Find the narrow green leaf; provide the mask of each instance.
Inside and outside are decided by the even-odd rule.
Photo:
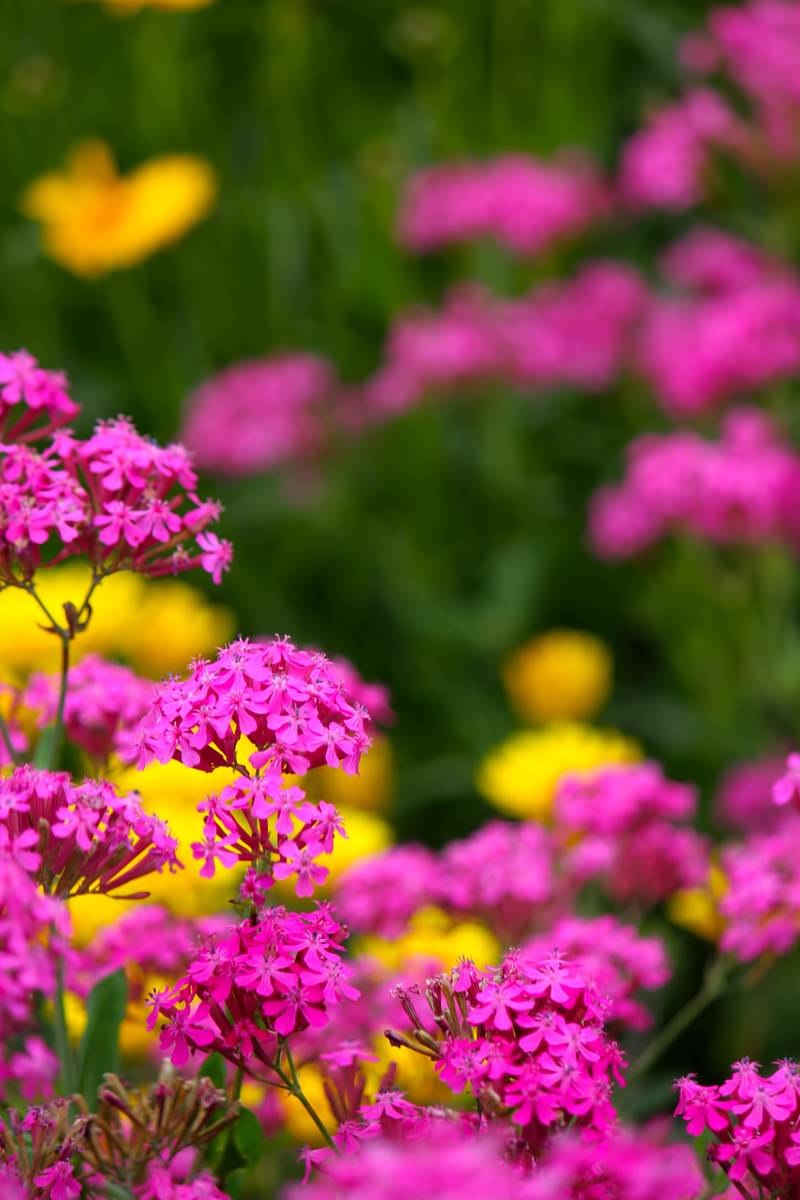
[[[36,746],[33,758],[33,765],[38,768],[47,769],[50,765],[50,759],[54,742],[55,730],[55,725],[49,725],[43,730]]]
[[[128,984],[124,971],[120,969],[102,979],[91,991],[87,1005],[87,1023],[78,1051],[78,1091],[92,1104],[103,1076],[107,1072],[117,1073],[119,1069],[119,1031],[125,1012],[128,996]]]
[[[246,1108],[242,1108],[233,1127],[233,1138],[237,1148],[248,1164],[254,1164],[261,1158],[264,1152],[265,1137],[261,1123],[255,1113]]]

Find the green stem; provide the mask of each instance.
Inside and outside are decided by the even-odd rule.
[[[54,1021],[56,1048],[61,1067],[60,1077],[62,1093],[66,1096],[70,1096],[76,1091],[75,1065],[68,1034],[64,1000],[65,992],[64,969],[64,959],[60,954],[56,961],[56,990],[54,998]]]
[[[61,664],[58,701],[54,726],[53,727],[46,766],[50,770],[57,768],[63,739],[65,705],[67,693],[70,651],[70,634],[62,629],[60,633],[61,643]]]
[[[636,1078],[645,1073],[665,1052],[672,1044],[722,992],[727,976],[727,964],[724,959],[717,957],[707,967],[701,987],[698,991],[672,1018],[660,1031],[633,1063],[627,1074],[629,1080]]]
[[[18,765],[19,759],[13,745],[9,727],[1,712],[0,715],[0,736],[11,761],[12,765]]]
[[[338,1153],[337,1148],[330,1133],[322,1120],[303,1092],[288,1042],[281,1038],[281,1045],[285,1055],[289,1073],[287,1077],[278,1064],[274,1066],[275,1071],[284,1082],[289,1092],[301,1103],[328,1146]]]

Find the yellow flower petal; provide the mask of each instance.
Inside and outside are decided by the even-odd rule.
[[[573,723],[555,723],[536,731],[528,730],[515,733],[486,756],[479,768],[476,779],[477,787],[490,803],[502,812],[515,817],[546,822],[550,819],[558,781],[568,772],[592,769],[604,765],[639,761],[642,756],[641,748],[636,741],[612,730],[603,730]]]

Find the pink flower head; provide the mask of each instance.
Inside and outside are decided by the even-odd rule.
[[[63,374],[42,369],[35,358],[23,349],[9,354],[0,354],[0,443],[29,442],[42,438],[77,415],[79,408],[68,395],[66,378]]]
[[[129,668],[106,660],[95,654],[89,654],[77,665],[70,669],[64,714],[65,728],[69,740],[99,762],[107,760],[113,753],[123,758],[131,757],[131,744],[139,723],[149,709],[153,699],[154,685],[148,680],[141,679]],[[38,728],[43,729],[55,719],[58,704],[59,676],[34,673],[29,680],[21,702],[35,712]]]
[[[166,867],[172,871],[182,866],[176,856],[177,844],[164,822],[146,813],[135,795],[121,796],[109,782],[91,779],[74,785],[68,775],[21,766],[0,781],[0,844],[52,894],[64,897],[87,893],[114,893],[154,871],[160,872]]]
[[[187,451],[177,445],[162,447],[140,435],[126,418],[100,422],[87,440],[80,441],[67,431],[56,432],[44,450],[38,452],[19,442],[0,446],[0,579],[11,585],[25,584],[39,565],[53,565],[75,556],[89,559],[97,579],[125,568],[154,577],[201,566],[218,579],[230,560],[230,547],[207,534],[204,543],[195,542],[220,515],[220,505],[200,501],[195,493],[197,478]]]
[[[327,764],[355,774],[362,754],[369,746],[370,714],[347,689],[339,669],[317,651],[299,649],[284,637],[254,644],[242,638],[220,651],[214,662],[194,662],[186,679],[169,679],[157,687],[153,705],[141,724],[138,736],[139,766],[158,758],[162,763],[173,757],[187,765],[207,772],[223,765],[237,769],[238,779],[198,806],[204,814],[203,840],[193,844],[193,853],[204,862],[202,873],[212,875],[217,862],[226,867],[241,861],[259,867],[260,886],[248,885],[253,899],[263,895],[269,880],[296,876],[296,894],[309,897],[329,872],[314,860],[333,849],[335,838],[345,833],[337,811],[328,803],[310,804],[303,788],[285,778]],[[251,775],[238,757],[238,746],[243,736],[249,740]]]
[[[517,254],[539,254],[554,243],[576,235],[605,217],[611,205],[608,189],[592,165],[578,157],[550,165],[522,155],[510,155],[481,163],[451,163],[424,170],[412,178],[403,201],[399,221],[399,235],[404,244],[416,252],[428,252],[448,244],[492,236]]]
[[[328,411],[335,387],[332,371],[324,360],[305,354],[289,354],[241,362],[227,368],[205,382],[189,398],[182,436],[202,469],[226,475],[243,476],[304,462],[317,456],[325,447],[330,419]]]

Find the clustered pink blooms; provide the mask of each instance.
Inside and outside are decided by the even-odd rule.
[[[767,282],[790,278],[791,274],[786,264],[768,255],[764,250],[727,232],[700,224],[672,243],[660,258],[661,273],[668,282],[686,291],[710,295],[719,295]]]
[[[690,91],[679,102],[660,108],[651,115],[642,129],[636,132],[626,145],[620,165],[618,185],[623,201],[634,210],[653,207],[680,210],[694,206],[703,197],[714,149],[740,151],[747,135],[741,121],[717,93],[707,87]]]
[[[412,1030],[408,1035],[387,1030],[389,1041],[430,1057],[442,1082],[456,1094],[469,1088],[485,1118],[500,1123],[514,1139],[515,1157],[528,1165],[537,1160],[552,1134],[566,1124],[595,1136],[610,1129],[617,1119],[611,1096],[615,1082],[625,1086],[621,1073],[626,1061],[619,1048],[603,1030],[609,1006],[583,969],[554,952],[542,959],[527,958],[518,951],[510,951],[500,966],[481,971],[469,960],[427,981],[424,995],[431,1015],[426,1019],[419,1010],[416,997],[420,988],[399,988],[395,991]],[[432,1020],[436,1036],[428,1032]]]
[[[774,832],[752,834],[742,843],[726,847],[721,854],[720,864],[726,880],[726,890],[719,903],[719,912],[726,924],[720,943],[721,949],[746,962],[766,953],[786,954],[800,939],[800,816],[788,814]]]
[[[777,778],[773,782],[771,797],[774,804],[780,808],[791,805],[796,808],[800,807],[800,754],[793,752],[788,757],[777,774]]]
[[[368,932],[389,938],[397,937],[404,931],[415,912],[424,906],[439,902],[441,894],[439,858],[435,852],[418,844],[397,846],[357,862],[344,871],[335,884],[336,904],[350,927],[359,932]]]
[[[7,846],[0,849],[0,1042],[4,1050],[0,1060],[0,1097],[4,1096],[10,1084],[15,1083],[26,1099],[49,1094],[58,1070],[58,1060],[35,1032],[37,997],[52,998],[56,984],[56,960],[63,952],[69,930],[69,922],[65,908],[59,901],[40,892],[24,867],[10,857]]]
[[[128,911],[116,921],[103,927],[85,948],[71,950],[69,957],[69,986],[77,995],[85,997],[96,983],[107,974],[135,965],[137,977],[170,977],[185,969],[200,946],[211,937],[224,934],[231,926],[231,918],[223,915],[200,917],[179,917],[158,904],[141,904]]]
[[[441,1200],[485,1200],[490,1196],[500,1200],[528,1200],[530,1182],[520,1170],[502,1159],[502,1143],[485,1134],[475,1136],[466,1119],[433,1114],[424,1121],[414,1115],[412,1106],[400,1098],[400,1104],[391,1103],[390,1094],[383,1102],[381,1124],[386,1132],[365,1142],[356,1153],[337,1155],[316,1151],[314,1161],[320,1172],[314,1180],[287,1189],[286,1200],[416,1200],[423,1196],[434,1196]]]
[[[683,1118],[691,1135],[698,1137],[708,1132],[712,1137],[706,1148],[707,1158],[724,1171],[740,1195],[752,1200],[765,1195],[787,1197],[795,1195],[800,1184],[800,1067],[790,1059],[780,1061],[771,1075],[761,1075],[758,1063],[745,1058],[733,1065],[731,1077],[720,1085],[700,1085],[694,1076],[687,1076],[677,1082],[679,1097],[676,1114]]]
[[[720,822],[742,832],[765,832],[775,828],[782,822],[783,814],[773,801],[775,787],[784,776],[785,758],[776,754],[763,758],[738,764],[726,772],[719,784],[714,801],[715,815]]]
[[[612,1001],[607,1020],[617,1026],[634,1029],[645,1029],[652,1025],[652,1017],[637,998],[638,991],[660,988],[669,980],[671,973],[662,941],[656,937],[642,937],[634,926],[623,924],[610,914],[590,919],[574,916],[566,916],[557,921],[547,933],[539,935],[522,946],[522,954],[525,960],[541,961],[554,946],[593,980],[598,992]]]
[[[323,360],[312,355],[296,353],[243,361],[220,372],[203,383],[188,399],[182,435],[201,469],[231,476],[243,476],[289,463],[313,460],[325,445],[331,416],[328,411],[337,386],[330,366]]]
[[[724,6],[710,10],[706,34],[696,35],[689,44],[690,58],[696,70],[705,71],[721,68],[752,103],[759,134],[764,143],[762,150],[781,164],[797,161],[797,124],[800,117],[800,16],[795,0],[751,0],[749,4]]]
[[[25,764],[0,780],[0,852],[34,877],[46,893],[64,898],[85,893],[115,894],[151,873],[182,867],[176,855],[177,843],[166,822],[145,812],[136,794],[120,794],[108,781],[88,779],[79,784],[73,783],[68,774],[45,771]]]
[[[197,478],[187,451],[177,444],[163,448],[138,434],[129,420],[121,418],[98,423],[92,436],[83,442],[64,429],[56,432],[44,451],[15,442],[0,448],[0,582],[25,586],[40,565],[52,565],[77,556],[88,559],[97,578],[127,568],[152,577],[202,567],[217,583],[232,559],[232,547],[207,529],[220,516],[221,506],[196,496]]]
[[[644,1132],[633,1131],[620,1126],[609,1136],[589,1143],[568,1133],[553,1139],[544,1158],[530,1175],[524,1200],[607,1200],[695,1200],[705,1193],[705,1180],[692,1150],[684,1145],[668,1145]]]
[[[10,354],[0,354],[0,443],[29,442],[46,436],[57,428],[69,422],[77,415],[79,408],[68,395],[66,375],[41,368],[35,358],[23,349]]]
[[[581,880],[600,880],[608,894],[618,902],[639,901],[655,905],[679,889],[702,885],[708,874],[708,847],[706,839],[686,823],[695,813],[696,799],[693,787],[666,779],[657,763],[648,763],[602,767],[590,771],[571,773],[563,777],[556,792],[555,825],[565,842],[568,874]]]
[[[757,410],[741,408],[726,414],[720,439],[713,443],[690,431],[639,437],[628,448],[626,476],[621,484],[600,489],[593,498],[590,511],[590,535],[595,551],[604,558],[630,558],[672,533],[686,533],[721,544],[773,541],[797,545],[797,503],[800,492],[800,457],[781,439],[767,416]]]
[[[796,280],[762,279],[744,286],[728,288],[713,295],[652,300],[637,345],[638,367],[669,414],[681,417],[704,413],[733,396],[751,391],[796,374],[800,366],[800,285]]]
[[[547,283],[516,300],[498,299],[476,285],[455,287],[438,310],[419,309],[400,316],[389,331],[382,365],[349,399],[347,419],[354,429],[394,417],[421,403],[426,395],[494,380],[523,391],[575,387],[597,392],[609,386],[627,360],[630,343],[647,296],[643,282],[633,269],[620,263],[598,260],[580,269],[572,279]]]
[[[508,155],[483,162],[449,163],[421,171],[410,179],[399,216],[399,235],[403,244],[415,252],[428,252],[449,244],[493,237],[515,253],[528,255],[540,253],[555,243],[575,236],[607,216],[611,205],[610,191],[597,170],[580,156],[550,164],[522,155]]]
[[[510,944],[546,925],[571,894],[569,886],[557,878],[554,862],[555,845],[551,834],[536,822],[518,824],[494,820],[467,838],[451,842],[438,853],[417,845],[398,846],[354,864],[336,882],[336,901],[350,927],[392,938],[403,932],[414,913],[427,905],[438,905],[456,916],[482,919]]]
[[[215,1052],[254,1077],[279,1087],[285,1040],[311,1027],[316,1030],[327,1024],[330,1010],[344,1000],[358,1000],[359,993],[350,982],[350,969],[342,959],[346,931],[323,904],[310,913],[289,912],[283,908],[263,908],[256,917],[242,921],[228,933],[208,940],[192,959],[184,976],[174,985],[152,995],[149,1028],[162,1021],[160,1045],[176,1067],[183,1066],[198,1050],[205,1054]]]
[[[169,679],[158,686],[153,706],[139,728],[139,765],[176,758],[187,766],[207,772],[221,766],[235,769],[242,776],[199,804],[204,817],[203,840],[192,845],[195,857],[203,862],[200,875],[213,877],[217,863],[227,868],[239,863],[253,864],[260,871],[262,888],[296,875],[296,894],[308,897],[329,873],[316,859],[331,851],[336,836],[345,836],[337,810],[324,800],[312,805],[299,783],[287,779],[287,775],[301,775],[318,766],[341,767],[348,775],[357,773],[361,754],[370,746],[371,714],[349,694],[340,670],[318,651],[299,649],[285,637],[268,642],[255,644],[241,638],[220,651],[214,662],[195,661],[186,679]],[[247,743],[247,763],[239,760],[243,738]]]
[[[126,759],[132,756],[131,745],[135,730],[152,704],[155,684],[138,676],[130,668],[107,660],[96,654],[89,654],[68,672],[64,715],[64,725],[68,739],[94,760],[104,763],[113,755]],[[55,720],[58,709],[60,676],[35,673],[29,678],[21,703],[35,713],[37,727],[42,730]]]

